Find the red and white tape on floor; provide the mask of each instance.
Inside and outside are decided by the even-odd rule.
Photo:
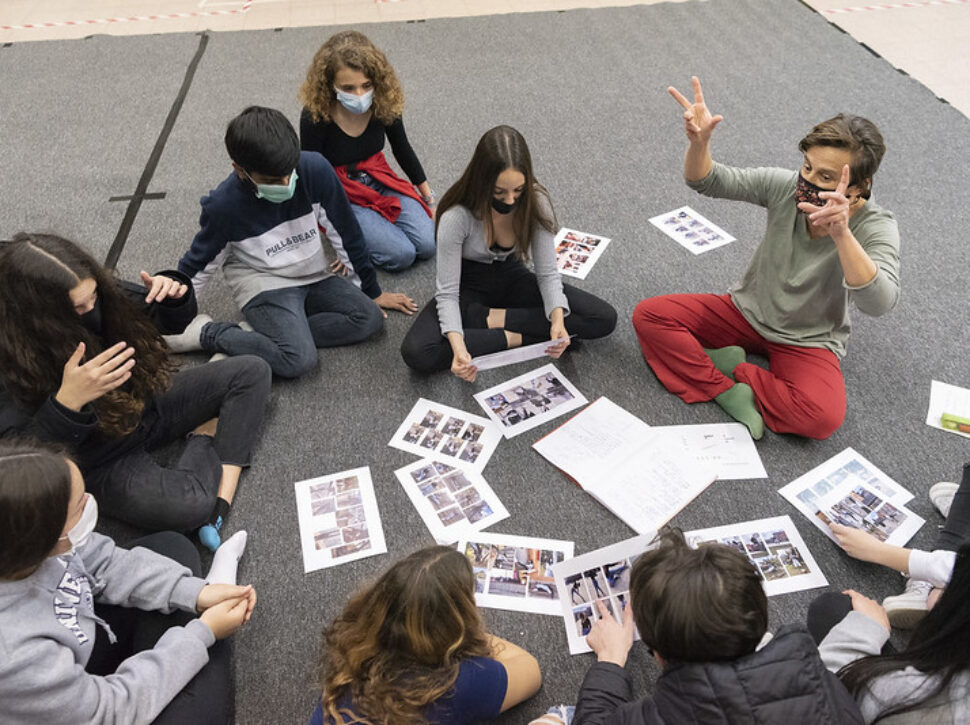
[[[244,14],[250,10],[254,0],[244,0],[239,8],[210,10],[194,12],[185,12],[106,18],[79,20],[51,21],[18,25],[0,25],[0,30],[26,30],[57,27],[86,26],[105,25],[130,22],[163,20],[185,18],[193,18],[234,15]]]
[[[883,11],[901,9],[923,8],[935,6],[948,5],[966,5],[970,0],[915,0],[907,2],[887,4],[856,6],[834,9],[836,8],[820,10],[821,14],[844,14],[875,11]]]

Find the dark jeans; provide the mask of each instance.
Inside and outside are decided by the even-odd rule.
[[[504,350],[508,346],[503,329],[486,329],[486,319],[489,308],[506,309],[505,330],[521,333],[524,345],[549,339],[550,323],[546,316],[536,276],[520,262],[508,257],[505,261],[488,264],[462,260],[460,298],[465,345],[472,357]],[[427,373],[450,369],[453,355],[449,342],[441,333],[436,300],[432,299],[421,311],[408,332],[401,346],[401,354],[408,367]],[[564,284],[563,289],[571,311],[565,318],[566,331],[580,339],[593,339],[609,335],[616,326],[617,312],[611,305],[589,293]]]
[[[933,548],[941,550],[956,551],[970,538],[970,461],[963,465],[961,482],[952,502],[946,521],[940,530]]]
[[[851,600],[849,596],[840,592],[826,592],[815,598],[809,606],[806,625],[817,645],[821,643],[831,630],[849,614],[852,610]],[[880,653],[884,655],[895,653],[895,648],[887,641]]]
[[[270,392],[271,376],[269,366],[261,359],[251,356],[241,356],[182,370],[174,375],[172,387],[154,400],[155,414],[141,447],[85,472],[87,489],[94,495],[102,512],[144,528],[154,530],[191,530],[204,524],[214,507],[224,464],[247,466],[264,418],[265,406]],[[147,452],[183,437],[199,425],[215,417],[219,418],[216,437],[190,436],[175,466],[164,468]]]
[[[317,349],[359,343],[379,333],[383,327],[383,313],[377,304],[351,282],[341,277],[333,276],[312,284],[262,292],[247,303],[241,310],[254,332],[244,330],[234,323],[214,322],[206,325],[200,335],[203,350],[231,355],[256,355],[267,361],[276,375],[286,378],[296,378],[310,371],[317,362]]]
[[[95,603],[95,612],[108,623],[118,640],[112,645],[101,627],[97,627],[93,650],[85,669],[93,675],[106,676],[113,674],[126,659],[139,652],[151,649],[169,628],[186,624],[195,617],[188,612],[174,612],[170,614]],[[209,661],[169,704],[154,722],[158,725],[189,725],[197,723],[218,724],[229,722],[232,707],[231,688],[231,648],[228,640],[219,640],[208,650]],[[201,564],[196,547],[182,535],[171,532],[160,532],[132,542],[127,548],[139,546],[168,557],[190,569],[195,576],[201,576]]]

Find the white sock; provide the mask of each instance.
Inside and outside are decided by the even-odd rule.
[[[174,352],[181,353],[198,351],[202,349],[200,338],[202,330],[206,324],[213,321],[210,316],[203,314],[199,314],[192,320],[182,333],[173,335],[167,335],[163,336],[170,349]]]
[[[236,585],[238,563],[245,550],[248,536],[245,529],[237,532],[219,546],[214,555],[212,565],[206,578],[206,583],[213,584],[218,583]]]

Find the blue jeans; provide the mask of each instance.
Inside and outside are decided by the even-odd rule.
[[[411,266],[417,258],[423,260],[433,257],[435,253],[434,223],[420,203],[412,198],[389,189],[366,175],[362,175],[361,182],[385,196],[392,196],[401,200],[401,213],[393,224],[374,210],[354,204],[351,207],[361,229],[372,265],[391,272],[399,271]]]
[[[254,332],[245,331],[234,323],[212,322],[203,327],[201,338],[202,348],[210,352],[222,352],[228,355],[255,354],[267,361],[275,374],[285,378],[297,378],[313,368],[317,359],[316,349],[354,344],[376,335],[383,327],[383,313],[376,303],[345,278],[333,276],[311,284],[262,292],[247,303],[241,310]]]

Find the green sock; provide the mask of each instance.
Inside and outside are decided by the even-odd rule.
[[[735,383],[732,387],[715,397],[714,401],[733,418],[747,427],[753,439],[759,440],[763,437],[764,429],[764,421],[756,406],[753,390],[745,383]]]
[[[710,358],[716,368],[725,375],[733,380],[733,372],[736,366],[746,361],[746,357],[744,349],[739,346],[727,346],[722,348],[712,349],[704,349],[705,354]]]

